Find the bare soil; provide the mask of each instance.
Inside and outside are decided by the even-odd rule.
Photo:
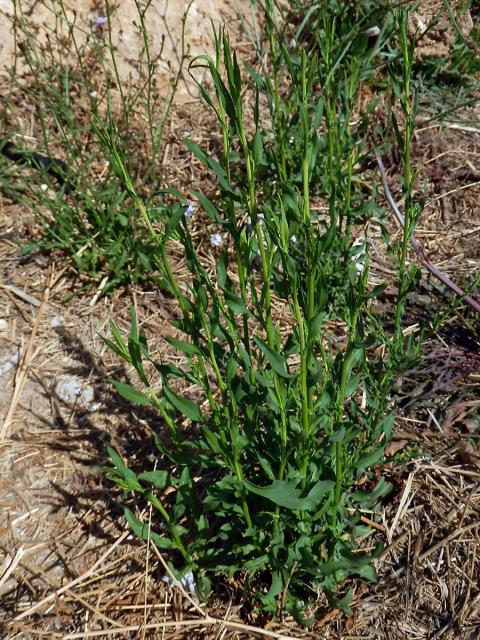
[[[247,0],[241,0],[237,3],[226,0],[211,2],[207,0],[194,0],[190,2],[183,0],[159,0],[152,3],[148,10],[148,29],[153,59],[161,53],[157,68],[157,85],[160,90],[168,91],[171,80],[180,65],[182,20],[186,14],[185,31],[185,43],[187,55],[191,58],[212,52],[213,43],[211,22],[217,25],[224,23],[229,24],[233,33],[238,29],[238,8],[250,12]],[[123,0],[112,4],[112,40],[118,55],[118,65],[121,77],[125,79],[130,76],[136,77],[138,53],[144,45],[138,28],[139,20],[134,0]],[[105,4],[96,0],[66,0],[64,4],[69,22],[74,20],[77,27],[76,36],[80,44],[94,27],[95,21],[106,16]],[[21,13],[36,25],[38,42],[42,42],[56,26],[68,36],[68,28],[63,18],[58,19],[49,4],[33,0],[17,0],[17,6],[21,8]],[[12,18],[14,14],[14,0],[0,0],[0,71],[11,66],[15,52],[15,44],[12,29]],[[193,83],[186,74],[177,94],[177,102],[188,101],[193,93]]]
[[[458,30],[467,39],[474,25],[470,11],[463,11],[464,4],[458,0],[447,3],[443,0],[421,0],[411,15],[410,26],[411,31],[416,33],[420,38],[416,51],[416,56],[421,59],[430,56],[447,56],[458,37]],[[452,21],[452,15],[455,16],[456,26]]]

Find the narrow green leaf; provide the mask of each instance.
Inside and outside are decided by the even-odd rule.
[[[151,540],[157,548],[175,548],[175,543],[170,539],[164,537],[156,533],[150,529],[149,533],[149,524],[144,523],[140,520],[125,506],[124,511],[126,520],[134,534],[146,541]]]
[[[352,615],[352,611],[350,605],[352,601],[353,597],[353,591],[351,588],[346,594],[346,595],[341,598],[336,597],[332,595],[329,599],[330,604],[336,608],[340,610],[347,615]]]
[[[223,251],[216,263],[216,269],[217,283],[220,289],[224,290],[226,285],[227,277],[228,255],[226,251]]]
[[[263,156],[263,142],[262,137],[259,131],[257,130],[254,135],[252,144],[253,152],[253,156],[255,164],[258,168],[262,160]]]
[[[249,571],[259,571],[263,570],[267,567],[269,560],[268,555],[264,555],[257,557],[242,563],[242,569]]]
[[[218,211],[211,201],[206,197],[202,193],[192,189],[191,192],[194,197],[199,201],[202,207],[209,217],[217,223],[220,224],[225,224],[225,220],[221,217]]]
[[[243,484],[250,492],[265,498],[277,505],[284,508],[301,511],[314,509],[323,495],[331,489],[331,485],[330,481],[321,481],[314,486],[307,497],[301,498],[301,492],[297,487],[298,483],[284,480],[277,480],[265,487],[259,487],[247,480],[243,480]]]
[[[153,470],[155,471],[144,472],[138,475],[137,477],[139,481],[143,481],[154,486],[159,489],[163,489],[166,487],[168,480],[168,472],[165,470]]]
[[[317,505],[325,495],[332,491],[335,486],[335,482],[331,480],[320,480],[315,484],[309,492],[307,498],[312,501]]]
[[[275,372],[281,376],[286,378],[290,378],[292,377],[288,370],[286,359],[278,353],[272,351],[269,347],[262,339],[257,336],[253,336],[254,340],[257,345],[265,356]]]
[[[229,291],[225,291],[225,302],[229,309],[235,313],[243,315],[251,316],[250,312],[245,305],[240,297]]]
[[[121,396],[126,400],[133,403],[138,404],[149,404],[152,402],[148,396],[132,387],[131,385],[114,380],[111,379],[107,381],[112,384]]]
[[[165,382],[163,390],[166,398],[170,403],[174,407],[182,414],[194,422],[201,422],[202,418],[199,407],[196,403],[189,399],[179,395],[169,388]]]
[[[105,336],[100,336],[103,342],[107,345],[109,349],[125,360],[129,363],[130,363],[130,357],[128,353],[128,351],[125,351],[118,346],[117,343],[104,337]]]
[[[393,486],[391,483],[384,481],[386,480],[382,477],[373,491],[369,492],[368,491],[364,492],[359,491],[351,493],[351,496],[354,501],[361,505],[371,505],[375,504],[378,500],[388,494],[392,490]]]
[[[351,396],[356,390],[361,379],[361,373],[357,373],[357,374],[350,378],[347,383],[346,387],[345,394],[347,398]]]
[[[196,355],[200,355],[201,353],[200,349],[195,345],[191,343],[180,340],[171,336],[164,338],[168,343],[176,349],[186,354],[191,356]]]
[[[361,457],[358,461],[356,465],[356,469],[358,476],[365,470],[379,462],[384,458],[384,454],[385,448],[382,446],[378,448],[371,451],[367,454]]]
[[[323,311],[320,311],[310,320],[308,332],[308,346],[310,346],[316,341],[320,334],[321,329],[326,315]],[[323,309],[324,304],[318,305]]]
[[[207,427],[203,426],[202,428],[202,432],[210,448],[211,452],[217,455],[222,454],[222,448],[218,436],[212,431]]]
[[[107,449],[108,454],[114,465],[119,471],[123,471],[126,468],[121,458],[117,452],[113,448],[109,446]]]
[[[329,251],[332,245],[334,240],[337,233],[337,228],[335,223],[332,223],[326,233],[321,237],[322,251],[325,252]]]
[[[187,147],[202,163],[213,171],[217,177],[222,188],[229,193],[234,194],[233,190],[228,180],[226,172],[220,164],[191,140],[187,138],[183,141]]]
[[[275,475],[271,466],[270,462],[264,457],[260,455],[257,455],[258,461],[264,471],[268,477],[270,481],[275,481]]]
[[[268,592],[264,597],[267,601],[278,596],[282,591],[284,587],[282,576],[280,571],[274,571],[272,574],[271,586]]]
[[[130,358],[127,347],[125,343],[117,326],[114,321],[110,321],[110,329],[114,338],[117,348],[116,350],[117,354],[122,356],[126,361],[130,362]]]
[[[184,207],[179,207],[169,216],[164,228],[163,239],[166,242],[172,235],[175,232],[184,216]]]
[[[139,334],[136,311],[133,306],[130,311],[131,319],[130,333],[128,339],[128,349],[132,363],[136,370],[142,382],[148,387],[148,382],[143,365],[142,358],[142,354],[149,355],[145,353],[147,351],[145,338],[141,339]]]
[[[238,369],[239,364],[238,361],[235,356],[231,356],[228,361],[228,363],[226,369],[226,377],[227,383],[231,383],[234,378],[236,373]]]
[[[383,442],[387,442],[391,439],[394,423],[394,415],[389,413],[384,419],[380,420],[375,429],[373,436],[376,438],[383,434],[384,438]]]

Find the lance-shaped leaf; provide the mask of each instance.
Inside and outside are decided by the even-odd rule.
[[[213,203],[205,196],[202,193],[192,189],[191,192],[194,196],[200,203],[202,207],[209,217],[217,223],[220,224],[226,224],[226,222],[220,215],[217,209]]]
[[[297,487],[298,482],[282,480],[276,480],[271,484],[264,487],[259,487],[247,480],[243,480],[243,484],[250,492],[265,498],[271,501],[278,506],[289,509],[302,511],[315,509],[324,495],[330,491],[334,485],[334,481],[319,481],[312,488],[307,496],[301,498],[301,491]]]
[[[149,404],[151,401],[149,397],[145,394],[135,389],[131,385],[114,380],[108,380],[116,389],[121,396],[127,401],[132,402],[136,404]]]
[[[254,339],[257,345],[265,356],[275,372],[281,376],[286,378],[290,378],[292,377],[288,370],[286,359],[284,356],[271,350],[269,346],[261,339],[257,336],[254,336]]]
[[[202,354],[200,350],[197,346],[192,343],[186,342],[175,338],[168,335],[165,339],[168,343],[178,350],[186,354],[191,356],[196,355]]]
[[[184,142],[187,147],[202,163],[213,171],[217,177],[222,188],[231,195],[235,195],[224,168],[219,163],[196,144],[189,139],[185,139]]]
[[[148,523],[144,523],[135,516],[129,509],[125,507],[124,512],[127,521],[134,534],[146,541],[151,540],[157,548],[175,548],[175,543],[170,539],[160,535],[151,530],[149,531],[150,526]]]
[[[201,422],[202,418],[199,406],[191,400],[183,396],[177,394],[164,382],[163,392],[165,397],[171,405],[177,409],[182,414],[194,422]]]

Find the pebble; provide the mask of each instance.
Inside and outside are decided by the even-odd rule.
[[[57,380],[55,390],[59,399],[65,403],[71,405],[76,405],[82,408],[93,410],[98,408],[97,403],[94,403],[94,389],[90,385],[86,385],[83,381],[77,378],[64,376]]]

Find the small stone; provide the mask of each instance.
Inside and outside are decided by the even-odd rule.
[[[84,408],[91,409],[94,398],[94,391],[92,387],[84,383],[80,380],[74,377],[69,377],[65,376],[58,379],[55,388],[58,398],[66,404],[70,405],[74,404]]]
[[[64,325],[64,317],[59,315],[57,315],[53,317],[50,323],[50,325],[52,328],[56,328]]]
[[[17,352],[3,359],[0,363],[0,377],[4,375],[11,369],[17,365],[19,361],[19,350]]]

